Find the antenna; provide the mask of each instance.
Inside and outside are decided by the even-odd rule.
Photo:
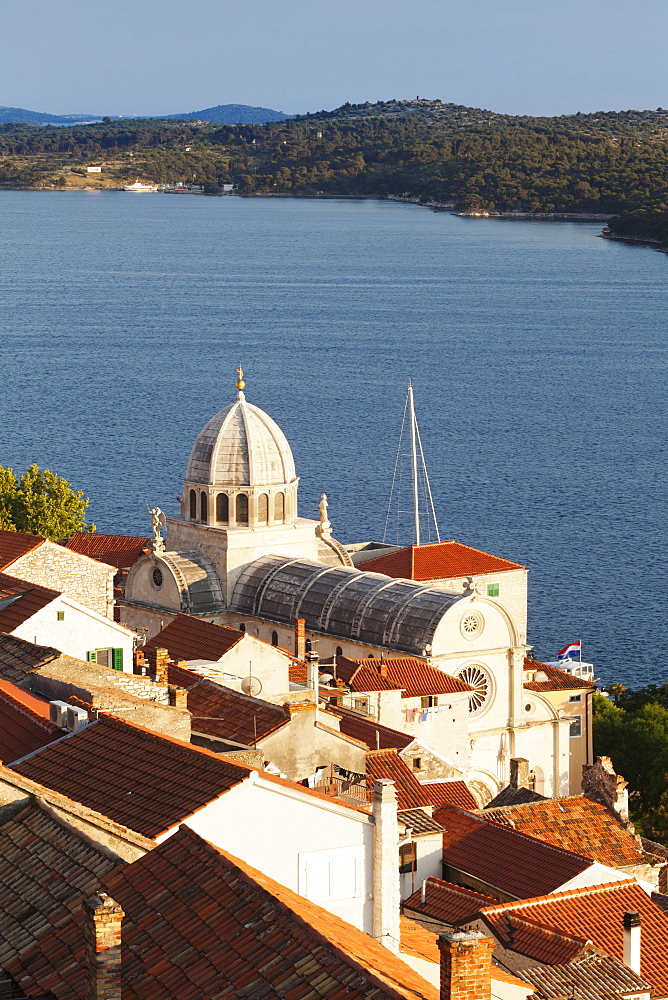
[[[426,520],[426,536],[430,542],[432,524],[437,542],[441,542],[433,498],[415,409],[413,383],[409,381],[407,391],[393,475],[383,538],[385,543],[394,504],[396,503],[396,543],[400,544],[401,515],[411,514],[411,525],[412,543],[418,545],[422,542],[423,526]],[[402,492],[402,458],[410,457],[410,509],[401,509]],[[401,453],[407,416],[409,423],[409,455]]]

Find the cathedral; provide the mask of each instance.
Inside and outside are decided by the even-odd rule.
[[[290,445],[278,425],[262,410],[246,400],[240,369],[235,400],[207,423],[192,447],[184,478],[180,515],[166,518],[159,509],[153,510],[154,538],[150,548],[134,563],[126,579],[122,621],[153,636],[180,612],[232,626],[282,648],[294,650],[295,622],[304,620],[306,640],[322,659],[339,656],[355,660],[397,656],[416,658],[470,684],[467,777],[490,798],[509,782],[512,759],[528,761],[533,789],[547,796],[579,791],[570,772],[572,720],[552,691],[549,679],[527,655],[527,568],[454,542],[412,547],[411,564],[401,564],[403,549],[373,543],[344,545],[333,536],[324,493],[318,521],[298,515],[298,478]],[[416,573],[417,560],[428,557],[428,571]]]

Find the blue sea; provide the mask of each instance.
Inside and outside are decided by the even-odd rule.
[[[408,378],[412,381],[441,534],[530,566],[530,633],[537,658],[548,658],[577,638],[602,679],[635,686],[668,680],[666,606],[668,513],[666,388],[668,304],[668,255],[597,238],[600,224],[463,219],[407,204],[367,201],[141,195],[112,192],[0,192],[0,198],[1,423],[0,464],[22,470],[32,461],[61,473],[91,498],[89,513],[101,531],[143,535],[149,531],[148,506],[174,512],[191,443],[211,415],[233,399],[236,365],[246,370],[247,398],[267,410],[285,430],[297,460],[302,515],[317,517],[319,495],[327,492],[335,535],[345,542],[382,539]],[[412,541],[404,519],[398,540]]]

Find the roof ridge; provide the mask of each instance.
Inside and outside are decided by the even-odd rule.
[[[448,891],[454,891],[460,894],[486,898],[492,898],[485,894],[459,885],[455,883],[448,882],[447,880],[440,879],[436,876],[430,876],[426,879],[427,887],[430,883],[437,888],[442,888],[447,887]]]
[[[5,698],[12,702],[15,707],[20,713],[25,715],[32,720],[40,724],[43,728],[49,732],[57,732],[60,728],[44,716],[39,714],[27,704],[14,696],[11,692],[6,690],[4,685],[12,682],[0,681],[0,699]]]
[[[614,882],[602,883],[594,885],[578,887],[572,889],[559,891],[535,897],[531,897],[521,900],[513,900],[508,902],[495,904],[485,908],[486,913],[497,910],[506,912],[510,909],[556,901],[559,899],[568,898],[605,891],[616,890],[623,887],[638,886],[641,892],[645,892],[634,877]]]

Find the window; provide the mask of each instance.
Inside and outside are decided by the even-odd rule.
[[[421,698],[421,705],[422,709],[426,709],[432,707],[438,706],[438,696],[427,696]]]
[[[580,694],[576,694],[578,695],[573,695],[569,696],[569,703],[580,703],[582,700],[582,695]]]
[[[299,855],[299,894],[315,902],[322,902],[360,897],[362,893],[363,884],[363,855],[361,846],[323,851],[303,853]]]
[[[218,493],[216,500],[216,520],[220,523],[229,523],[229,499],[227,494],[223,493]]]
[[[362,697],[360,698],[355,698],[353,701],[353,710],[361,714],[368,715],[369,713],[369,699],[366,697]]]
[[[237,495],[236,500],[236,521],[237,525],[244,526],[248,526],[248,514],[249,508],[247,495],[242,493]]]
[[[274,498],[274,521],[283,521],[285,516],[285,498],[283,492],[278,492]]]
[[[487,595],[491,597],[499,597],[500,587],[499,583],[492,583],[487,585]]]
[[[582,717],[578,715],[579,716],[570,716],[570,737],[573,738],[582,737]]]
[[[197,498],[195,490],[190,490],[190,520],[196,520],[197,516]]]
[[[421,770],[421,758],[414,758],[413,761],[413,770],[418,771],[416,770]]]
[[[208,519],[208,505],[207,494],[203,491],[200,496],[200,520],[205,523]]]
[[[152,572],[152,581],[156,588],[160,588],[163,583],[163,574],[159,567],[155,567]]]
[[[271,645],[275,647],[279,646],[278,645],[278,635],[277,631],[272,631],[271,641]]]
[[[246,627],[245,623],[240,623],[238,627],[238,630],[243,633],[247,632],[246,631]]]
[[[57,621],[63,621],[65,617],[65,612],[62,610],[58,610],[56,614],[57,614]]]
[[[338,656],[342,656],[343,654],[343,652],[342,647],[338,646],[336,648],[336,655]]]
[[[123,648],[104,648],[87,652],[87,661],[116,670],[123,671]]]
[[[258,498],[258,510],[257,517],[259,522],[264,523],[268,522],[268,498],[267,494],[260,494]]]
[[[414,841],[400,846],[399,851],[399,869],[401,874],[415,872],[417,869],[416,845]]]

